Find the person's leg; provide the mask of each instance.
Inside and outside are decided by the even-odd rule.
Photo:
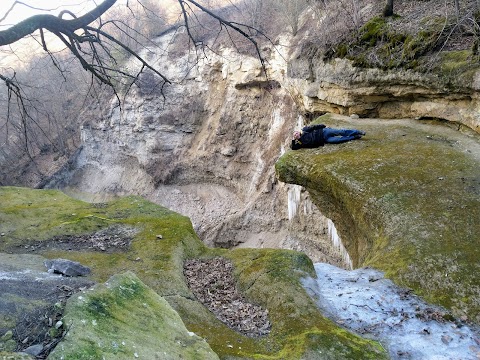
[[[324,139],[325,143],[333,144],[336,144],[350,141],[359,138],[359,136],[334,136]]]
[[[365,132],[355,129],[344,129],[327,128],[323,129],[324,142],[335,144],[349,141],[360,138],[363,135],[365,135]]]

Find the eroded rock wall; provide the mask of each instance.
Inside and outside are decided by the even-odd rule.
[[[67,176],[49,183],[48,187],[60,187],[80,198],[97,201],[112,195],[138,194],[190,217],[198,234],[208,245],[226,247],[238,246],[277,247],[306,250],[309,238],[320,239],[322,250],[328,246],[326,220],[318,211],[300,212],[293,221],[288,218],[288,187],[276,180],[273,167],[280,154],[288,149],[290,133],[294,128],[303,127],[304,115],[328,112],[388,118],[423,117],[445,119],[479,131],[477,80],[453,93],[437,77],[408,71],[389,71],[354,68],[348,60],[336,59],[328,63],[307,57],[301,50],[295,51],[301,40],[281,36],[277,42],[280,46],[263,48],[267,61],[268,78],[264,77],[259,59],[226,49],[218,53],[208,53],[200,59],[196,53],[186,53],[172,60],[165,53],[150,49],[146,55],[173,82],[165,88],[157,87],[153,73],[143,74],[140,88],[134,88],[119,108],[115,98],[99,119],[98,112],[86,116],[82,131],[83,147]],[[313,260],[338,263],[342,257],[334,258],[324,251],[310,249]],[[157,40],[159,47],[167,49],[175,35],[167,35]]]
[[[268,65],[269,79],[263,76],[260,62],[254,57],[237,55],[227,48],[222,54],[209,53],[207,57],[199,59],[196,54],[187,53],[173,62],[166,61],[161,54],[155,53],[153,61],[163,65],[173,84],[166,87],[163,92],[156,86],[152,74],[143,75],[141,87],[133,90],[120,109],[113,98],[110,109],[104,109],[102,118],[95,118],[98,111],[87,117],[82,129],[83,148],[68,171],[50,183],[48,187],[60,187],[70,194],[83,199],[98,201],[117,195],[138,194],[190,217],[197,233],[207,245],[222,247],[277,247],[305,251],[315,260],[339,264],[341,257],[330,249],[326,221],[316,209],[309,205],[309,211],[299,211],[295,219],[288,219],[288,192],[290,186],[276,182],[274,164],[288,146],[289,134],[297,124],[304,121],[299,117],[300,111],[285,85],[286,55],[273,51]],[[159,40],[159,46],[166,46],[172,39],[164,38]]]
[[[351,61],[344,59],[335,59],[329,62],[325,62],[320,59],[309,58],[303,53],[294,54],[288,66],[288,73],[298,98],[298,102],[302,104],[306,112],[316,113],[321,112],[328,112],[346,115],[356,114],[362,117],[371,117],[391,119],[400,118],[435,118],[442,119],[463,125],[480,133],[480,116],[478,111],[480,107],[479,94],[479,74],[475,74],[469,83],[458,86],[454,89],[443,81],[439,76],[432,74],[424,74],[409,70],[396,69],[388,71],[379,69],[367,69],[354,67]]]

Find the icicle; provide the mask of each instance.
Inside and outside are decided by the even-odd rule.
[[[313,203],[308,199],[310,198],[306,198],[304,201],[304,214],[307,215],[311,214],[313,211]]]
[[[292,220],[295,216],[297,212],[300,202],[301,186],[297,185],[290,185],[288,191],[288,212],[289,220]]]
[[[328,231],[328,235],[335,249],[341,254],[343,262],[347,269],[352,270],[353,268],[352,262],[349,255],[340,238],[338,234],[334,224],[332,220],[328,218],[327,223]]]

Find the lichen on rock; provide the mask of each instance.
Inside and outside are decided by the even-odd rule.
[[[107,359],[128,359],[139,358],[152,359],[157,358],[166,359],[219,359],[204,340],[186,329],[179,315],[171,307],[168,302],[146,286],[132,272],[113,276],[106,284],[97,285],[92,289],[75,295],[68,303],[64,320],[69,329],[64,341],[50,354],[49,359],[63,359],[67,358],[78,359],[102,358]]]
[[[385,271],[387,276],[401,285],[411,288],[431,302],[445,306],[457,316],[465,316],[472,321],[480,322],[480,284],[478,276],[480,225],[475,219],[480,219],[480,145],[477,134],[467,131],[463,133],[443,124],[406,120],[385,121],[368,119],[354,120],[339,116],[316,119],[334,127],[360,127],[369,134],[360,141],[318,149],[288,152],[276,164],[277,173],[281,181],[299,184],[307,188],[321,211],[334,221],[356,267],[372,266]]]
[[[31,244],[49,243],[50,247],[36,246],[32,250],[46,258],[62,258],[80,262],[92,270],[87,279],[102,283],[115,275],[131,271],[138,279],[131,273],[114,278],[105,285],[98,285],[95,291],[79,294],[72,303],[67,304],[67,313],[62,322],[68,333],[64,341],[57,345],[56,353],[71,351],[76,353],[75,358],[92,358],[128,356],[140,355],[144,349],[156,349],[151,336],[163,320],[158,315],[159,297],[163,298],[182,319],[175,323],[206,340],[210,348],[221,358],[252,359],[298,359],[318,356],[321,352],[330,354],[332,358],[359,359],[386,359],[385,350],[376,342],[364,339],[337,326],[323,316],[300,284],[301,276],[313,275],[313,264],[306,255],[298,252],[269,249],[214,249],[206,247],[196,235],[188,218],[135,196],[120,198],[104,204],[90,204],[70,198],[58,191],[0,187],[0,195],[3,200],[0,204],[0,233],[4,234],[0,243],[0,250],[20,253],[32,251]],[[205,306],[198,301],[188,287],[183,270],[184,263],[190,259],[208,259],[222,256],[233,264],[233,278],[244,298],[268,311],[271,331],[267,336],[255,337],[247,336],[226,326]],[[81,246],[76,248],[55,247],[59,242],[49,240],[67,234],[73,239],[98,233],[99,229],[108,229],[114,225],[138,228],[129,246],[116,251],[106,252]],[[133,340],[124,347],[118,334],[127,334]]]

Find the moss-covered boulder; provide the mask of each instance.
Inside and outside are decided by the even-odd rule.
[[[49,355],[49,359],[132,359],[136,358],[153,359],[219,359],[204,340],[186,329],[179,315],[165,300],[144,284],[131,271],[123,274],[113,276],[106,284],[97,285],[91,289],[77,294],[69,300],[65,313],[64,322],[69,329],[62,343]]]
[[[100,283],[106,281],[113,275],[131,271],[146,285],[167,301],[177,312],[188,330],[205,339],[214,352],[222,359],[300,359],[305,358],[380,359],[387,357],[384,349],[375,342],[363,339],[337,326],[320,314],[315,304],[300,285],[300,278],[306,274],[314,276],[313,264],[305,254],[291,251],[248,249],[237,250],[211,249],[204,246],[195,233],[189,219],[138,197],[127,197],[101,204],[90,204],[72,199],[58,191],[0,187],[0,252],[36,252],[47,258],[61,258],[73,260],[91,268],[90,278]],[[188,287],[183,273],[185,261],[189,259],[210,258],[223,256],[232,262],[239,289],[249,301],[268,310],[271,324],[271,331],[267,336],[251,337],[238,333],[216,318],[214,314],[198,301]],[[73,315],[67,319],[73,335],[82,329],[83,323],[77,323]],[[114,304],[119,320],[124,316],[128,306],[125,300],[122,306]],[[107,308],[103,309],[105,301],[99,299],[96,311],[111,312]],[[73,305],[68,305],[72,314],[77,313],[78,296]],[[109,297],[107,290],[102,287],[98,296]],[[100,328],[87,330],[101,336]],[[125,236],[118,238],[119,229],[124,229]],[[102,347],[95,346],[94,351],[101,352]],[[149,318],[142,315],[143,321],[151,322]],[[92,319],[85,317],[92,326]]]
[[[462,131],[444,124],[404,120],[354,120],[345,117],[326,115],[316,120],[332,127],[360,127],[368,133],[363,139],[338,145],[328,145],[322,148],[286,152],[275,165],[280,181],[302,185],[308,190],[321,211],[334,221],[356,267],[369,266],[385,271],[386,275],[401,285],[410,287],[429,301],[449,308],[456,314],[480,322],[480,262],[480,159],[480,142],[477,134],[466,130]]]

